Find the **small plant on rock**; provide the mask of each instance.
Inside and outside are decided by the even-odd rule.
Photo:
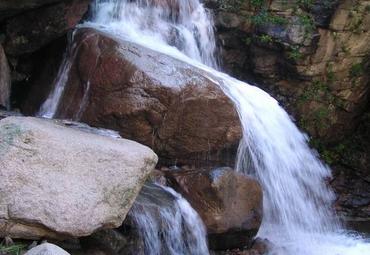
[[[15,244],[7,246],[3,245],[0,245],[0,254],[13,255],[20,255],[24,253],[22,252],[26,249],[26,245],[22,244]]]
[[[269,35],[265,34],[258,36],[258,40],[259,38],[260,42],[265,43],[271,43],[273,42],[273,38]]]
[[[356,78],[361,76],[364,72],[364,67],[362,63],[359,63],[352,65],[350,69],[350,77],[352,78]]]
[[[300,51],[300,47],[298,46],[293,46],[292,48],[291,46],[291,49],[288,53],[288,58],[293,60],[296,61],[297,61],[303,58],[303,54]]]

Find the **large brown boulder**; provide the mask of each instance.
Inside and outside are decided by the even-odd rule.
[[[56,117],[77,119],[94,126],[104,127],[119,131],[122,136],[139,142],[151,147],[164,159],[170,159],[182,161],[219,159],[221,151],[236,147],[241,136],[241,129],[239,119],[232,103],[219,87],[200,70],[176,59],[143,47],[133,43],[116,39],[97,31],[90,29],[82,29],[75,34],[76,49],[72,53],[75,57],[61,102]]]
[[[19,55],[36,51],[43,46],[60,37],[77,25],[87,11],[89,6],[90,0],[67,0],[59,3],[28,11],[17,16],[11,18],[7,20],[5,49],[7,54],[12,55]]]
[[[262,219],[262,190],[258,182],[251,178],[237,173],[229,168],[218,168],[211,170],[194,170],[166,171],[166,176],[171,186],[184,196],[199,214],[206,226],[209,235],[210,249],[221,249],[240,248],[248,245],[259,229]]]

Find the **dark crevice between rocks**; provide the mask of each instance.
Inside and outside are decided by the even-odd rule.
[[[57,73],[61,64],[67,44],[67,36],[63,36],[63,37],[52,42],[34,53],[23,55],[17,59],[12,67],[12,77],[13,79],[11,97],[11,104],[13,109],[21,109],[21,111],[27,115],[31,115],[37,112],[43,101],[45,101],[51,90]]]

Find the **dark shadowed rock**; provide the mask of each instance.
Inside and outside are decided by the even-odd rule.
[[[10,100],[11,84],[10,71],[6,56],[5,55],[2,45],[0,43],[0,107],[6,108],[8,109],[10,105]]]
[[[35,115],[39,110],[42,102],[46,100],[52,89],[56,78],[58,75],[59,67],[63,60],[64,56],[68,50],[67,45],[69,36],[64,36],[57,40],[56,40],[39,50],[31,54],[27,54],[19,58],[18,64],[16,68],[18,72],[26,75],[27,79],[23,81],[13,82],[12,87],[12,102],[15,107],[20,107],[23,113],[27,115]]]
[[[22,12],[27,10],[32,9],[39,7],[43,5],[49,4],[62,1],[63,0],[3,0],[1,1],[0,2],[0,20]]]
[[[212,170],[167,171],[166,174],[170,184],[174,188],[185,197],[199,214],[206,225],[209,237],[209,244],[211,249],[221,249],[240,248],[248,245],[258,231],[262,218],[262,191],[260,186],[257,181],[243,175],[237,173],[229,168],[220,168]]]
[[[5,50],[7,54],[16,55],[33,52],[52,41],[60,37],[76,25],[87,11],[90,0],[68,0],[60,3],[33,10],[25,12],[21,15],[12,18],[7,21],[6,30],[6,37]]]
[[[213,251],[212,250],[211,255],[264,255],[268,254],[268,251],[273,243],[270,242],[266,239],[256,238],[253,242],[252,247],[249,248],[235,249],[224,251]]]
[[[114,39],[102,33],[89,29],[84,29],[77,32],[75,38],[77,45],[74,54],[75,58],[64,93],[56,117],[78,119],[86,123],[119,131],[123,137],[132,139],[152,147],[163,159],[170,158],[179,162],[199,159],[203,161],[219,157],[218,153],[223,150],[235,148],[239,141],[241,134],[239,119],[232,103],[219,87],[200,70],[163,54],[155,52],[130,42]]]

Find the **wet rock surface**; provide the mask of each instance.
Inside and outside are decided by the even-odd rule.
[[[167,171],[165,174],[170,186],[171,186],[185,197],[199,214],[207,228],[210,248],[222,250],[248,246],[258,230],[262,220],[262,190],[257,181],[237,173],[229,168],[219,168],[211,170],[177,170]]]
[[[367,201],[369,166],[368,160],[369,154],[368,136],[364,130],[364,123],[370,121],[366,117],[369,107],[370,90],[369,81],[370,68],[369,61],[370,46],[368,42],[370,37],[369,24],[369,1],[363,1],[251,1],[211,0],[204,2],[214,11],[219,42],[222,52],[224,67],[228,72],[240,78],[263,88],[276,98],[296,120],[297,125],[312,137],[311,145],[321,153],[321,158],[332,166],[334,173],[333,186],[338,195],[337,208],[342,216],[366,219],[370,217]]]
[[[225,251],[211,251],[211,255],[263,255],[267,254],[270,245],[273,245],[266,239],[256,238],[253,242],[251,248],[247,249],[233,249]]]
[[[75,34],[77,45],[75,51],[75,57],[67,84],[56,117],[78,119],[93,126],[104,127],[119,131],[123,137],[132,139],[151,147],[156,151],[163,161],[169,160],[173,163],[203,161],[224,160],[222,152],[235,149],[241,136],[241,129],[238,116],[231,101],[213,81],[203,72],[180,61],[129,42],[122,41],[118,44],[117,40],[90,29],[82,29]]]

